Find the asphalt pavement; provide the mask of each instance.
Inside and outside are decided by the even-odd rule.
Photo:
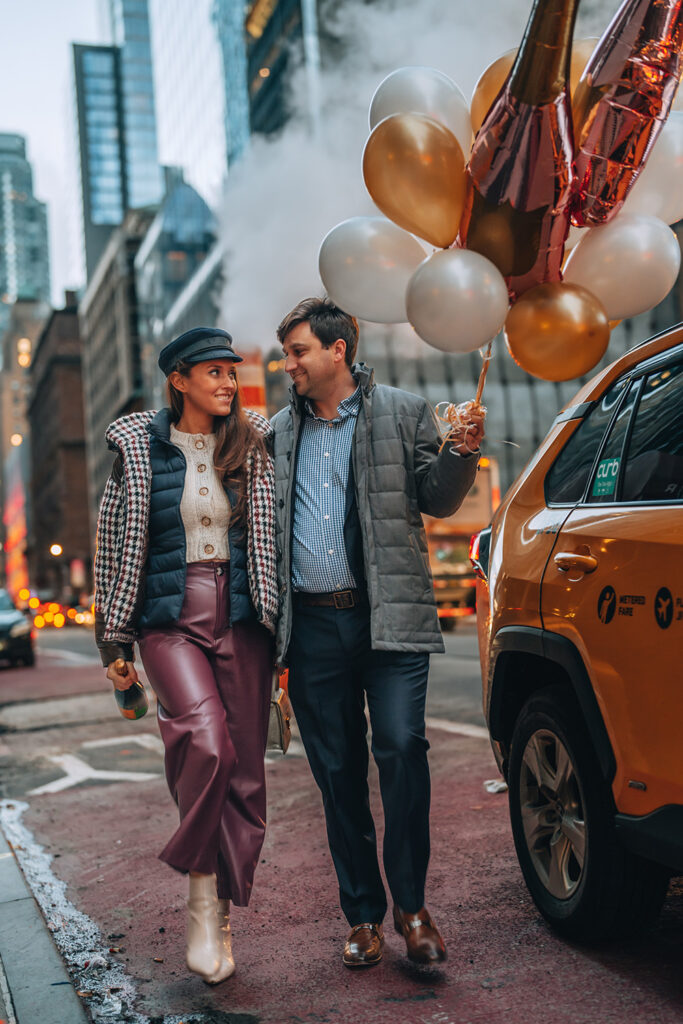
[[[541,921],[522,882],[509,829],[505,794],[486,793],[483,782],[498,775],[481,717],[476,637],[471,623],[447,637],[448,655],[433,659],[428,714],[432,781],[432,852],[427,903],[442,930],[451,955],[442,969],[416,968],[406,960],[400,938],[388,928],[384,963],[366,972],[350,973],[340,962],[347,927],[338,907],[335,881],[325,839],[321,804],[298,740],[285,758],[268,758],[269,828],[250,908],[233,911],[237,973],[215,989],[188,974],[183,961],[185,881],[155,857],[175,827],[176,813],[163,780],[163,753],[153,714],[133,723],[120,718],[86,631],[68,630],[41,635],[36,669],[0,669],[0,819],[7,846],[0,850],[0,1019],[19,1024],[79,1024],[84,1020],[162,1024],[477,1024],[481,1022],[577,1024],[673,1024],[683,1019],[683,887],[675,883],[656,929],[638,941],[588,950],[559,941]],[[376,772],[371,773],[372,800],[381,824]]]

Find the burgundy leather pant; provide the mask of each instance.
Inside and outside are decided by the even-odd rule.
[[[180,618],[175,625],[142,631],[139,647],[146,674],[158,698],[158,720],[165,751],[165,768],[168,785],[180,811],[180,826],[159,857],[177,870],[217,875],[218,895],[246,907],[265,832],[266,805],[264,761],[272,680],[272,638],[266,629],[255,621],[229,625],[229,563],[192,563],[187,566],[186,590]]]

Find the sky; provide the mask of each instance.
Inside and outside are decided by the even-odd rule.
[[[0,95],[5,98],[0,117],[0,131],[21,133],[27,137],[27,154],[34,171],[34,191],[37,198],[48,203],[53,302],[63,306],[63,289],[68,286],[68,255],[66,241],[69,230],[66,207],[68,154],[72,141],[68,134],[73,129],[69,120],[70,59],[72,42],[101,42],[98,0],[25,0],[22,4],[7,5],[0,40]]]

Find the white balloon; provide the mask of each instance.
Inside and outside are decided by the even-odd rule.
[[[683,111],[683,89],[679,81],[679,85],[672,104],[672,110],[679,111]]]
[[[655,216],[668,224],[674,224],[683,218],[683,110],[670,112],[644,168],[640,172],[633,187],[624,204],[622,212],[633,214],[645,214]]]
[[[565,242],[565,253],[571,251],[585,235],[587,230],[586,228],[581,228],[571,225],[569,231],[568,236]]]
[[[665,223],[654,217],[622,213],[607,224],[590,229],[571,253],[564,268],[564,280],[584,287],[602,302],[609,320],[618,320],[643,313],[663,300],[675,283],[681,260],[681,253],[676,235]]]
[[[389,323],[406,321],[405,293],[407,284],[416,268],[424,258],[424,249],[414,237],[384,217],[359,217],[344,221],[331,230],[323,240],[319,253],[319,272],[328,294],[341,308],[355,316],[372,322]]]
[[[408,319],[422,339],[439,350],[454,353],[463,353],[476,350],[493,338],[503,327],[509,307],[508,291],[504,279],[493,263],[480,254],[463,249],[449,249],[436,252],[422,262],[410,280],[406,296]]]
[[[472,129],[468,103],[462,91],[448,76],[434,68],[416,66],[399,68],[384,79],[375,92],[370,105],[369,120],[371,132],[382,119],[395,114],[416,112],[424,114],[441,123],[455,135],[467,161],[472,139]]]

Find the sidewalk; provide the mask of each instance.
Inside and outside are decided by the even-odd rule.
[[[86,1024],[88,1020],[39,909],[25,882],[14,855],[4,836],[0,832],[0,1020],[13,1024]]]

